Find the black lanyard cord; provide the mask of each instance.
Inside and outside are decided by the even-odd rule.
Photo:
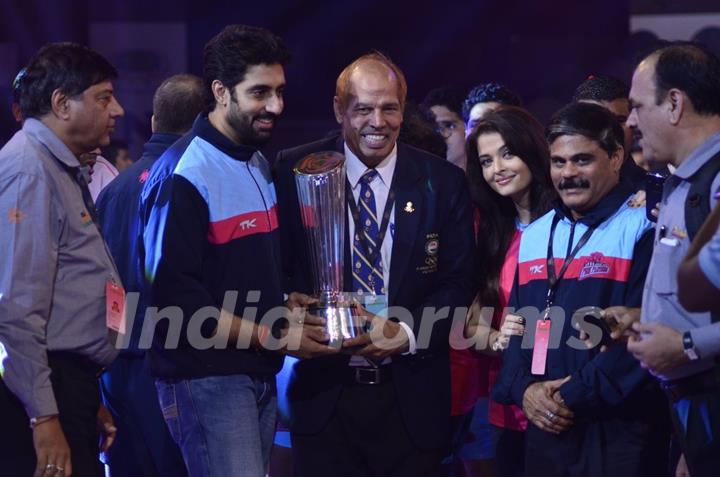
[[[548,281],[549,283],[546,304],[548,310],[552,306],[557,288],[569,266],[579,251],[588,241],[595,230],[596,226],[589,226],[573,249],[566,257],[562,267],[557,275],[555,271],[554,255],[553,250],[554,234],[558,224],[561,219],[560,215],[556,213],[553,219],[548,243],[547,260]],[[570,240],[573,240],[571,235]],[[569,249],[571,241],[568,246]]]

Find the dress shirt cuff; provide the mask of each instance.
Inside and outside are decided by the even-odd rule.
[[[720,323],[715,323],[690,330],[690,333],[695,347],[700,358],[704,360],[720,355]]]
[[[708,280],[716,288],[720,289],[720,240],[714,238],[704,246],[701,249],[698,256],[698,264],[703,273]]]
[[[408,351],[401,355],[412,355],[416,354],[417,349],[416,340],[412,330],[405,322],[399,321],[398,323],[405,331],[408,337],[409,347]]]
[[[59,414],[52,387],[49,383],[48,385],[33,389],[29,401],[24,404],[26,404],[25,409],[29,418],[35,418],[45,416]]]

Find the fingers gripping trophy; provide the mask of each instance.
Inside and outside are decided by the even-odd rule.
[[[318,299],[318,304],[311,307],[309,313],[324,318],[330,346],[339,348],[344,340],[353,338],[365,332],[363,321],[355,312],[355,306],[350,294],[343,291],[345,229],[347,208],[345,198],[345,185],[346,177],[344,156],[337,152],[325,151],[311,154],[301,159],[294,168],[294,172],[306,243],[312,269],[314,297]]]

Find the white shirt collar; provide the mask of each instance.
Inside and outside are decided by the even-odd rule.
[[[346,175],[353,189],[356,187],[361,177],[369,169],[350,149],[346,143],[344,143],[344,152],[346,159]],[[397,142],[389,155],[380,162],[375,168],[384,184],[389,188],[391,184],[397,159]]]

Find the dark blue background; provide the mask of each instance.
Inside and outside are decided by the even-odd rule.
[[[504,83],[522,95],[526,106],[543,120],[570,99],[574,87],[590,74],[609,73],[628,81],[638,52],[643,49],[641,37],[629,37],[628,30],[630,9],[628,0],[549,0],[401,1],[383,0],[349,1],[286,0],[246,1],[132,0],[100,1],[0,0],[0,42],[16,42],[18,50],[16,72],[40,46],[49,41],[69,40],[88,43],[88,23],[111,21],[185,22],[187,26],[187,62],[190,72],[201,74],[203,44],[228,23],[243,23],[267,27],[284,38],[293,53],[293,60],[286,70],[288,84],[285,113],[274,139],[268,148],[269,155],[278,148],[316,139],[335,126],[332,114],[332,99],[335,79],[342,68],[360,54],[375,49],[385,52],[404,70],[409,84],[409,96],[418,101],[433,87],[450,84],[466,89],[478,83],[492,80]],[[9,84],[13,78],[0,78],[0,140],[6,140],[16,128],[9,111]],[[136,112],[144,118],[124,127],[147,130],[141,137],[149,136],[145,112]],[[142,145],[133,143],[132,147],[136,152]],[[131,136],[121,129],[119,135]]]

